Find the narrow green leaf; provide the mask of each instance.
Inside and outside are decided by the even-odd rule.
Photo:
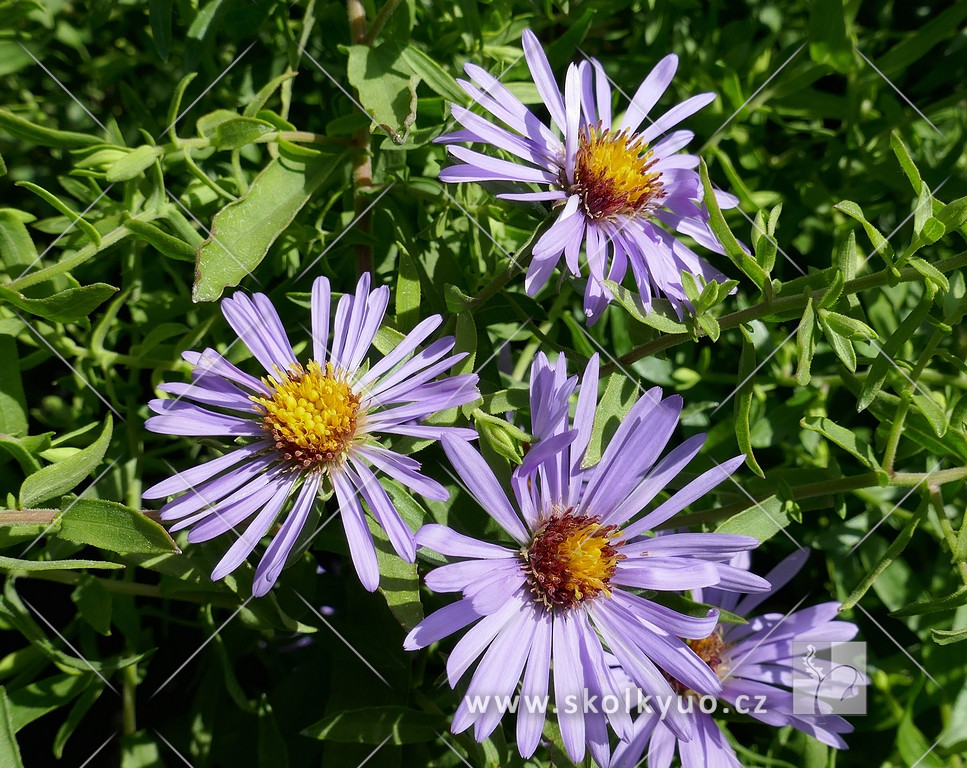
[[[891,613],[892,617],[900,618],[908,616],[919,615],[946,611],[955,609],[967,603],[967,586],[962,586],[953,593],[944,597],[913,603]]]
[[[828,310],[820,309],[818,314],[820,319],[825,321],[826,325],[831,328],[838,334],[851,341],[871,341],[877,339],[878,335],[870,326],[855,318]]]
[[[60,518],[60,529],[56,537],[78,544],[90,545],[124,555],[133,553],[150,554],[176,553],[180,550],[162,526],[137,511],[118,503],[104,500],[83,498],[64,502],[65,511]]]
[[[25,560],[0,556],[0,570],[7,571],[52,571],[90,569],[106,569],[110,570],[124,568],[124,564],[95,560],[78,559],[58,560]]]
[[[166,118],[166,132],[170,132],[172,140],[177,144],[178,138],[175,129],[175,124],[178,117],[182,100],[185,92],[188,86],[198,73],[193,71],[185,75],[179,82],[175,88]]]
[[[348,79],[358,92],[360,101],[367,112],[384,131],[399,145],[404,142],[416,118],[417,101],[416,88],[420,78],[409,74],[400,49],[395,43],[390,42],[374,47],[355,45],[348,47],[349,56],[347,68]]]
[[[929,281],[944,293],[948,292],[950,285],[947,277],[935,267],[921,258],[914,257],[908,260],[909,265],[915,269]]]
[[[215,130],[214,146],[218,149],[237,149],[255,141],[265,134],[275,131],[275,126],[265,121],[249,117],[235,117],[218,125]]]
[[[181,261],[189,261],[194,262],[196,257],[196,248],[179,238],[172,236],[153,224],[135,219],[128,219],[123,225],[139,238],[153,247],[167,257]]]
[[[20,508],[32,508],[47,500],[58,497],[71,490],[94,470],[101,462],[110,443],[113,425],[112,416],[108,414],[103,430],[95,442],[72,456],[28,476],[22,485],[20,491]]]
[[[149,0],[149,21],[156,50],[162,61],[167,61],[172,37],[172,0]]]
[[[774,266],[777,254],[777,244],[769,232],[764,213],[761,209],[756,215],[752,229],[752,242],[757,262],[767,274],[771,273]],[[780,204],[774,211],[782,209]],[[774,223],[771,228],[774,229]]]
[[[112,600],[111,594],[101,582],[88,574],[84,574],[72,593],[71,598],[77,608],[79,614],[96,632],[107,637],[111,634]]]
[[[75,226],[85,234],[97,248],[101,245],[101,238],[96,229],[79,214],[73,210],[56,196],[39,186],[29,181],[18,181],[16,185],[27,189],[40,197],[73,222]]]
[[[918,392],[913,392],[913,402],[925,417],[939,437],[943,437],[946,433],[948,426],[948,422],[943,409],[932,397],[928,397]],[[923,385],[918,385],[921,389]]]
[[[608,376],[605,391],[596,410],[589,445],[581,467],[590,467],[597,463],[611,438],[638,398],[639,390],[637,383],[618,372]]]
[[[948,645],[961,642],[967,640],[967,628],[955,630],[943,630],[931,628],[931,634],[933,641],[939,645]]]
[[[62,673],[29,684],[11,691],[7,695],[13,728],[17,731],[44,715],[66,705],[80,694],[90,684],[93,674],[83,675]]]
[[[741,451],[745,454],[747,466],[760,477],[764,477],[764,473],[754,457],[751,441],[751,428],[750,421],[751,407],[754,394],[754,372],[756,364],[755,346],[747,335],[743,334],[742,347],[740,355],[738,374],[738,383],[735,397],[734,414],[734,421],[737,443]]]
[[[850,609],[860,600],[879,577],[902,553],[911,539],[916,529],[929,510],[929,497],[924,496],[917,510],[909,519],[877,563],[867,574],[844,602],[839,610],[844,611]]]
[[[817,305],[819,309],[829,309],[833,307],[839,299],[844,288],[846,279],[842,271],[838,270],[834,270],[834,274],[830,283]]]
[[[408,71],[419,78],[432,90],[449,101],[461,105],[466,104],[469,96],[462,90],[453,76],[424,52],[412,45],[407,45],[401,52],[402,61]]]
[[[342,156],[324,157],[309,162],[280,156],[269,163],[255,179],[244,196],[221,209],[213,219],[210,236],[198,250],[193,298],[194,302],[213,301],[219,298],[225,288],[235,286],[258,266],[267,253],[270,246],[293,220],[312,194],[342,162]]]
[[[21,757],[11,716],[11,708],[6,690],[3,686],[0,686],[0,764],[5,768],[23,768]]]
[[[851,342],[839,333],[836,329],[831,327],[823,313],[818,313],[818,318],[826,338],[833,350],[850,372],[855,372],[857,363],[855,351]]]
[[[903,142],[898,132],[894,130],[891,133],[890,140],[891,146],[904,172],[910,181],[913,188],[914,193],[918,195],[921,193],[922,181],[920,174],[907,148]]]
[[[738,241],[727,225],[715,196],[704,161],[700,161],[700,172],[704,193],[703,200],[709,211],[709,223],[713,233],[722,245],[728,257],[767,297],[771,298],[774,294],[774,290],[768,274],[752,257]]]
[[[25,224],[34,218],[30,215],[15,209],[5,208],[0,210],[0,270],[4,271],[12,278],[18,277],[24,270],[28,269],[38,261],[38,254]]]
[[[892,360],[898,357],[902,348],[913,335],[929,314],[935,289],[929,282],[926,286],[927,295],[922,298],[881,347],[882,352],[876,358],[870,367],[858,397],[857,410],[861,411],[867,408],[873,402],[883,385],[889,372],[893,367]]]
[[[41,146],[54,147],[85,147],[103,143],[103,139],[94,135],[55,130],[37,125],[17,116],[5,109],[0,109],[0,127],[14,137],[21,140]]]
[[[967,197],[963,197],[952,202],[943,207],[936,215],[937,220],[941,222],[945,228],[945,232],[951,232],[960,228],[967,220]]]
[[[268,83],[260,89],[251,102],[247,105],[243,113],[245,117],[259,117],[258,113],[264,108],[268,100],[277,89],[285,82],[295,77],[299,73],[296,71],[285,72],[274,78]]]
[[[396,745],[425,742],[436,739],[438,730],[446,728],[446,717],[441,713],[433,713],[391,705],[338,712],[330,715],[303,730],[302,735],[321,740],[345,743],[357,743],[375,745],[390,743]]]
[[[110,182],[121,182],[130,180],[139,176],[157,160],[164,155],[164,148],[160,146],[141,145],[128,153],[122,158],[113,163],[107,170],[106,179]]]
[[[409,253],[401,249],[399,255],[395,301],[397,324],[401,330],[408,332],[420,321],[421,288],[419,271],[414,260]]]
[[[19,355],[15,338],[5,335],[0,335],[0,372],[0,433],[16,438],[24,436],[28,433],[27,405],[21,377]]]
[[[614,281],[605,280],[604,284],[621,306],[625,308],[632,317],[639,322],[665,333],[687,333],[688,329],[685,324],[679,321],[668,303],[661,300],[654,300],[651,311],[646,310],[638,293],[630,291]]]
[[[723,522],[716,528],[716,532],[736,534],[751,536],[762,542],[767,540],[793,522],[784,504],[777,497],[773,495],[751,506],[747,509],[734,515]]]
[[[797,331],[797,343],[798,365],[796,375],[797,382],[802,386],[806,386],[811,379],[810,369],[815,349],[815,338],[814,333],[816,316],[812,303],[811,296],[808,300],[802,319]]]
[[[0,286],[0,298],[19,308],[36,316],[55,322],[68,323],[86,318],[101,304],[117,292],[118,288],[102,283],[95,283],[90,285],[70,288],[42,299],[28,298],[4,286]]]
[[[808,430],[820,433],[829,440],[847,451],[855,457],[866,466],[879,474],[882,471],[874,454],[872,446],[869,442],[860,440],[854,432],[839,425],[830,419],[818,416],[806,416],[800,421],[801,426]]]
[[[842,201],[833,207],[858,221],[862,225],[874,248],[874,253],[879,254],[884,260],[888,267],[892,267],[895,260],[895,254],[893,248],[882,234],[866,218],[860,206],[851,201]]]
[[[53,752],[56,759],[60,760],[67,742],[85,716],[104,690],[105,686],[95,681],[93,684],[86,688],[74,703],[67,717],[58,730],[53,745]]]
[[[814,0],[810,11],[809,46],[810,56],[817,64],[828,64],[841,73],[851,71],[855,61],[855,53],[852,42],[847,32],[845,15],[846,11],[842,0]]]

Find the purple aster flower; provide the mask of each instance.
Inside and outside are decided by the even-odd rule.
[[[595,757],[609,756],[608,721],[619,735],[630,735],[630,712],[585,712],[583,695],[597,696],[614,688],[604,651],[613,653],[639,686],[659,694],[673,695],[669,676],[715,694],[721,689],[717,676],[681,638],[706,638],[717,623],[717,610],[704,617],[686,616],[638,594],[638,590],[671,591],[715,585],[724,590],[752,591],[769,588],[765,581],[726,562],[733,554],[757,546],[755,538],[715,533],[683,533],[633,541],[715,487],[743,461],[741,456],[696,477],[644,515],[638,515],[694,457],[704,441],[704,434],[690,439],[658,460],[677,424],[683,403],[678,396],[662,399],[660,388],[651,389],[633,406],[595,466],[584,467],[597,398],[598,360],[593,357],[585,371],[572,421],[567,404],[578,378],[567,379],[563,355],[553,367],[539,354],[531,371],[532,432],[541,437],[512,476],[509,494],[479,454],[466,443],[445,436],[444,451],[479,504],[512,539],[509,545],[477,540],[435,523],[417,532],[417,544],[460,560],[434,569],[425,579],[432,591],[462,593],[462,599],[428,616],[405,638],[406,649],[421,648],[474,624],[456,644],[446,663],[451,687],[480,659],[452,723],[454,733],[475,725],[475,737],[482,741],[494,730],[507,706],[495,700],[481,711],[478,697],[511,697],[521,679],[523,701],[545,698],[551,681],[565,747],[574,762],[582,760],[587,740]],[[520,704],[517,720],[517,744],[522,757],[530,757],[539,742],[545,712]],[[679,716],[669,724],[684,739],[692,732],[687,719]]]
[[[839,603],[829,602],[784,615],[776,613],[751,618],[747,625],[721,624],[709,637],[688,643],[723,683],[717,698],[733,712],[741,712],[775,727],[790,725],[839,750],[847,747],[840,734],[852,732],[852,726],[840,716],[830,713],[829,701],[843,700],[854,695],[857,687],[868,684],[866,676],[850,668],[849,674],[820,680],[815,701],[818,712],[814,715],[796,714],[793,705],[793,666],[803,661],[793,654],[792,643],[799,640],[836,643],[851,640],[858,630],[855,624],[836,620]],[[743,768],[712,715],[701,710],[691,685],[675,681],[678,700],[667,709],[686,712],[692,724],[692,740],[684,741],[656,711],[646,711],[635,722],[632,739],[618,744],[609,768],[632,768],[639,765],[646,751],[649,768],[669,768],[677,748],[683,768],[702,768],[712,765],[728,768]],[[696,590],[695,598],[745,617],[792,578],[804,564],[808,551],[796,551],[765,576],[773,585],[768,592],[742,597],[717,589]],[[738,567],[749,567],[748,552],[739,553],[731,562]],[[808,695],[797,687],[796,696]]]
[[[527,293],[535,295],[563,256],[570,273],[580,276],[579,251],[584,242],[589,274],[584,300],[588,320],[594,323],[612,297],[601,281],[608,279],[621,282],[630,266],[645,307],[650,309],[653,296],[664,295],[680,315],[686,303],[682,272],[721,282],[726,279],[672,234],[677,231],[716,253],[725,252],[709,228],[696,156],[679,153],[694,136],[689,130],[670,130],[714,99],[712,92],[693,96],[641,128],[643,122],[669,85],[679,64],[676,55],[667,55],[651,71],[632,98],[623,116],[613,120],[611,87],[600,63],[593,59],[568,66],[563,97],[536,35],[526,29],[521,40],[529,70],[552,121],[546,126],[493,76],[477,65],[467,64],[465,69],[472,82],[458,81],[466,92],[504,126],[497,125],[455,104],[452,113],[464,129],[441,137],[437,141],[487,143],[516,157],[512,162],[451,144],[447,150],[462,163],[441,170],[440,179],[449,182],[511,181],[535,184],[547,190],[498,194],[501,199],[551,202],[558,212],[556,221],[535,245],[526,280]],[[722,208],[734,207],[739,203],[733,195],[715,194]]]
[[[232,530],[239,536],[211,573],[214,581],[233,571],[246,559],[286,507],[284,519],[256,569],[252,593],[264,596],[275,583],[321,491],[335,492],[353,562],[362,583],[371,592],[379,582],[375,548],[360,499],[364,500],[400,556],[411,562],[415,559],[414,537],[377,479],[375,470],[432,499],[445,500],[449,494],[439,483],[421,474],[419,462],[381,446],[380,435],[399,435],[434,439],[444,434],[466,439],[477,436],[472,430],[421,425],[420,421],[436,412],[476,400],[476,375],[465,374],[434,381],[466,355],[450,355],[455,339],[446,336],[418,352],[420,346],[441,323],[439,315],[423,320],[393,351],[368,368],[362,364],[384,317],[390,290],[383,285],[370,292],[369,275],[362,276],[354,293],[340,297],[330,338],[330,287],[327,278],[316,278],[311,290],[312,359],[303,366],[293,351],[276,310],[266,295],[237,293],[220,304],[226,319],[268,374],[260,379],[245,373],[212,349],[182,355],[194,367],[192,383],[167,383],[158,388],[177,398],[152,400],[148,405],[155,414],[145,424],[150,431],[174,435],[239,437],[249,441],[218,458],[164,480],[143,493],[147,499],[182,494],[162,507],[161,519],[178,521],[171,530],[190,527],[189,542],[203,542]],[[238,527],[255,515],[243,532]]]

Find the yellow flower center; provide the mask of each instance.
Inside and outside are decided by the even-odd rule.
[[[271,397],[253,397],[256,410],[262,414],[262,425],[271,436],[276,448],[287,460],[292,461],[304,468],[317,467],[339,461],[355,437],[360,416],[360,400],[343,377],[337,376],[331,364],[323,371],[318,363],[313,360],[307,367],[285,372],[283,381],[265,380],[274,391]]]
[[[728,648],[719,631],[715,630],[712,634],[705,638],[699,639],[686,639],[687,646],[699,656],[720,679],[724,678],[729,668],[729,664],[724,661],[723,657]],[[662,673],[675,691],[682,696],[700,697],[700,695],[666,673]]]
[[[631,136],[625,131],[611,133],[610,129],[602,129],[600,124],[588,127],[580,136],[576,159],[574,183],[568,191],[578,194],[588,217],[594,219],[612,219],[618,215],[633,216],[653,210],[665,195],[659,173],[651,170],[656,161],[652,152],[638,135]]]
[[[554,512],[536,532],[529,546],[520,551],[524,561],[524,570],[533,593],[548,608],[559,607],[570,608],[601,594],[610,595],[609,583],[620,561],[626,557],[617,551],[613,538],[617,527],[601,525],[598,517],[578,516],[572,514],[572,509]]]

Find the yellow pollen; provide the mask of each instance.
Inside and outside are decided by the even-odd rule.
[[[610,595],[609,583],[619,563],[625,556],[618,552],[612,537],[616,532],[615,526],[603,526],[597,517],[574,516],[569,509],[553,515],[538,529],[530,545],[523,550],[524,569],[534,595],[549,608],[556,606],[569,608],[602,594]]]
[[[568,191],[578,194],[588,217],[594,219],[612,219],[618,215],[633,216],[646,213],[655,208],[665,195],[659,172],[651,170],[656,161],[651,150],[639,135],[631,136],[625,131],[613,133],[608,129],[602,129],[600,124],[588,127],[580,136],[573,183]]]
[[[337,376],[331,364],[323,371],[318,363],[314,361],[305,366],[285,372],[283,381],[266,380],[266,384],[274,391],[271,397],[253,397],[256,410],[262,414],[262,424],[273,440],[276,448],[286,459],[304,468],[319,467],[340,461],[356,435],[358,423],[362,415],[359,408],[360,400],[342,376]]]

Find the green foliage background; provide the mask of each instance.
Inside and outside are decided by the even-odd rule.
[[[391,326],[404,333],[429,313],[441,313],[480,376],[484,402],[467,411],[495,465],[508,469],[522,449],[521,435],[502,420],[520,406],[534,353],[564,351],[575,372],[598,350],[609,364],[595,440],[605,439],[643,383],[683,393],[687,406],[679,437],[709,431],[698,471],[743,451],[747,467],[674,523],[751,532],[766,540],[753,565],[762,574],[800,542],[816,552],[772,609],[785,612],[799,601],[846,600],[870,652],[869,715],[855,718],[850,751],[836,754],[801,734],[737,720],[729,724],[744,764],[768,766],[962,766],[967,743],[967,604],[965,292],[967,5],[961,2],[717,2],[628,0],[362,3],[366,19],[352,28],[342,3],[235,0],[67,1],[2,0],[0,7],[0,368],[0,567],[6,575],[0,610],[0,765],[164,765],[357,766],[369,756],[379,766],[520,765],[507,721],[485,745],[446,731],[459,694],[440,684],[447,645],[416,656],[402,652],[403,627],[446,601],[420,592],[417,571],[385,556],[383,593],[366,594],[348,566],[339,525],[325,526],[266,599],[250,600],[251,566],[216,584],[207,579],[226,542],[187,547],[142,513],[141,489],[214,454],[211,444],[147,434],[143,426],[154,385],[188,375],[179,353],[234,341],[213,300],[234,286],[270,294],[303,354],[310,281],[326,273],[338,292],[352,289],[358,265],[371,260],[379,281],[393,287]],[[582,54],[596,57],[626,94],[666,52],[679,54],[680,70],[661,107],[708,90],[718,99],[688,122],[713,184],[739,196],[742,208],[715,222],[724,243],[733,234],[754,249],[714,263],[739,282],[737,293],[696,288],[697,318],[643,317],[626,291],[591,331],[585,328],[579,283],[569,277],[528,298],[507,254],[522,257],[546,210],[504,204],[481,186],[446,188],[435,179],[446,153],[430,141],[452,127],[447,101],[467,102],[455,81],[467,60],[483,66],[536,106],[518,41],[525,26],[537,32],[557,73]],[[428,447],[418,456],[454,493],[451,503],[422,505],[395,488],[394,495],[410,522],[443,521],[470,533],[487,534],[483,515],[446,475],[438,448]],[[549,724],[548,743],[528,765],[568,765]],[[385,350],[399,337],[388,329],[378,340]]]

